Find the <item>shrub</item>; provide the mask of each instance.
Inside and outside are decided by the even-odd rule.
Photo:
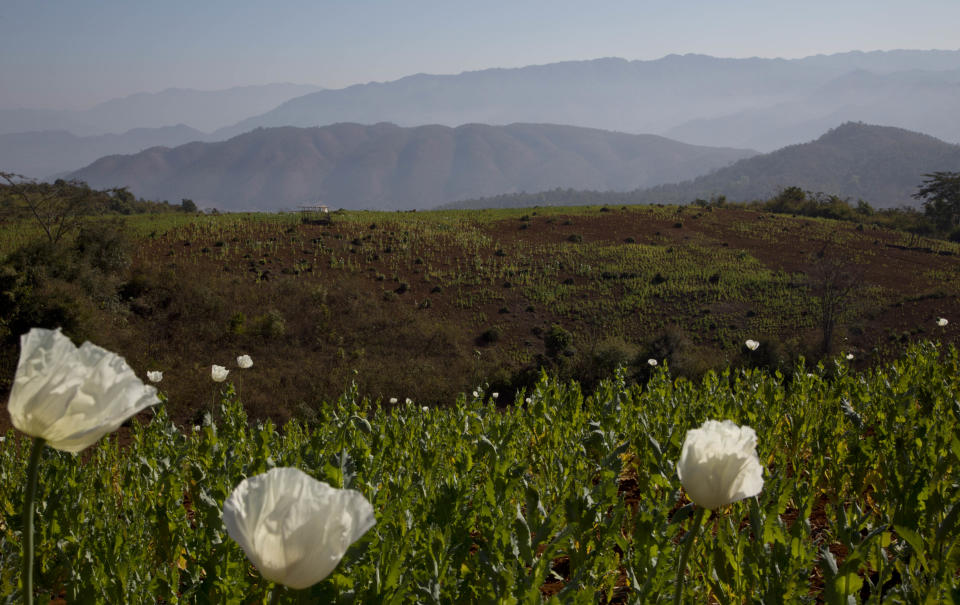
[[[481,339],[484,343],[491,344],[495,343],[501,339],[502,335],[502,330],[498,326],[494,326],[484,331],[481,335]]]
[[[286,320],[278,310],[272,309],[270,311],[256,318],[255,325],[255,329],[257,334],[266,339],[272,339],[282,337],[286,332]]]
[[[552,357],[556,357],[560,353],[569,348],[573,342],[573,334],[558,324],[553,324],[544,337],[544,342],[547,354]]]
[[[624,367],[629,365],[637,359],[638,347],[625,341],[618,337],[610,337],[597,344],[592,351],[584,354],[577,365],[573,379],[581,382],[587,391],[592,391],[601,380],[612,377],[618,367]]]
[[[74,242],[74,247],[79,257],[92,267],[104,273],[116,273],[128,267],[130,263],[130,252],[132,244],[124,223],[120,218],[116,220],[88,222],[81,227]]]
[[[235,312],[230,318],[228,328],[229,334],[239,335],[243,334],[245,331],[246,316],[241,312]]]

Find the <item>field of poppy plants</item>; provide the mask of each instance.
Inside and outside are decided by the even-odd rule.
[[[292,421],[281,426],[248,418],[231,382],[240,371],[224,376],[217,406],[196,426],[181,427],[171,421],[161,376],[159,402],[118,356],[88,344],[74,352],[59,333],[39,331],[27,338],[8,410],[21,431],[10,430],[0,445],[0,591],[9,603],[24,600],[24,540],[30,524],[21,511],[26,500],[35,511],[34,592],[39,602],[118,603],[413,602],[954,603],[960,601],[960,401],[960,354],[952,345],[913,344],[897,359],[860,371],[842,354],[784,376],[750,368],[707,373],[699,382],[676,377],[662,358],[645,384],[630,384],[622,371],[585,396],[579,385],[542,375],[531,389],[503,402],[482,386],[441,408],[410,400],[387,407],[365,398],[354,387],[317,408],[312,422]],[[133,422],[123,445],[107,430],[152,401],[152,418]],[[33,469],[38,474],[35,498],[29,495]],[[260,368],[242,355],[237,365]]]

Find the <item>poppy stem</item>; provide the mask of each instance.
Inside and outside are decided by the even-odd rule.
[[[40,457],[46,441],[39,437],[34,437],[28,467],[28,473],[23,512],[23,551],[22,566],[23,602],[27,605],[33,605],[33,568],[34,546],[34,506],[37,488]]]
[[[679,605],[681,601],[684,577],[688,557],[697,534],[708,509],[696,505],[696,510],[692,527],[688,531],[684,539],[684,544],[678,566],[673,601],[674,605]]]
[[[280,596],[283,588],[279,583],[275,583],[275,587],[271,594],[269,605],[277,605],[282,601]]]

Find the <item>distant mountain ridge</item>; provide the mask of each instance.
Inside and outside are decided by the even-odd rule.
[[[134,153],[156,146],[177,146],[192,141],[203,141],[208,135],[181,124],[162,128],[144,128],[130,130],[122,134],[111,134],[80,137],[65,131],[52,131],[0,134],[0,170],[16,173],[38,180],[46,180],[88,164],[103,156],[121,153]]]
[[[209,91],[173,88],[154,93],[139,93],[101,103],[87,110],[73,111],[64,110],[0,109],[0,134],[19,133],[35,131],[63,130],[78,136],[87,136],[124,133],[132,129],[169,127],[183,124],[201,131],[210,132],[255,114],[266,111],[289,99],[322,89],[318,86],[283,83],[240,87]]]
[[[614,58],[564,62],[508,69],[490,69],[451,75],[417,74],[389,82],[361,84],[337,90],[325,90],[294,98],[267,112],[213,133],[218,138],[233,136],[257,127],[291,126],[310,127],[345,121],[364,123],[387,121],[404,126],[428,124],[454,125],[474,122],[492,124],[522,122],[563,124],[636,133],[655,133],[692,143],[731,146],[713,133],[719,129],[733,140],[755,140],[760,144],[747,147],[767,150],[810,139],[844,120],[862,120],[920,128],[942,138],[960,141],[958,118],[960,51],[907,51],[899,50],[820,55],[801,59],[727,59],[698,55],[670,55],[654,61],[630,61]],[[912,72],[924,72],[922,91]],[[753,127],[749,118],[756,112],[763,118]],[[887,86],[878,91],[877,78]],[[924,116],[917,119],[918,103]]]
[[[882,208],[919,205],[911,196],[923,179],[923,174],[939,171],[960,171],[960,147],[928,135],[899,128],[848,122],[827,132],[816,140],[807,143],[789,146],[774,152],[749,158],[688,182],[657,187],[646,192],[646,199],[668,202],[685,201],[722,195],[737,200],[766,199],[787,186],[797,186],[805,190],[836,195],[842,198],[863,199],[875,207]]]
[[[451,208],[515,207],[535,205],[553,205],[597,203],[688,203],[698,199],[708,200],[721,196],[739,202],[770,199],[785,187],[796,186],[806,191],[865,201],[877,208],[918,207],[920,203],[912,197],[926,174],[937,171],[960,171],[960,146],[947,143],[931,136],[898,128],[849,122],[830,130],[814,141],[785,147],[772,153],[752,156],[695,179],[617,194],[585,191],[545,191],[540,193],[458,201],[445,206]]]
[[[272,210],[293,208],[319,199],[332,207],[382,209],[430,208],[451,200],[513,192],[540,190],[557,186],[625,190],[692,178],[754,154],[750,151],[692,146],[653,135],[638,135],[547,124],[513,124],[506,126],[470,124],[454,128],[436,125],[405,128],[386,123],[367,126],[348,122],[319,128],[261,128],[223,142],[189,144],[174,148],[153,148],[134,155],[105,157],[69,175],[97,187],[128,186],[134,194],[150,199],[193,199],[198,205],[229,210]]]
[[[233,88],[223,91],[169,90],[112,100],[82,112],[0,110],[0,134],[63,129],[80,137],[123,132],[136,128],[159,128],[182,124],[208,134],[191,140],[222,141],[259,127],[312,127],[347,122],[370,124],[389,122],[405,127],[435,124],[453,127],[465,124],[553,123],[631,133],[653,133],[690,144],[767,151],[815,138],[833,126],[848,121],[861,121],[925,132],[949,142],[960,143],[960,50],[942,51],[897,50],[820,55],[798,59],[729,59],[698,55],[671,55],[652,61],[632,61],[616,58],[573,61],[506,69],[496,68],[451,75],[416,74],[389,82],[374,82],[333,90],[285,84]],[[0,140],[0,155],[25,152],[16,164],[29,166],[33,175],[77,169],[91,159],[71,160],[44,135],[26,139],[20,148]],[[128,146],[106,147],[100,141],[94,147],[104,155],[138,151]],[[48,157],[63,160],[50,171]],[[160,143],[171,147],[182,141],[171,140]]]
[[[859,69],[842,75],[794,99],[773,106],[747,109],[734,114],[708,119],[696,119],[667,130],[665,136],[697,144],[716,145],[720,140],[725,145],[742,146],[763,150],[775,149],[809,139],[811,132],[821,132],[833,125],[853,121],[881,124],[934,134],[939,138],[953,142],[960,142],[960,69],[937,71],[912,70],[881,74]]]

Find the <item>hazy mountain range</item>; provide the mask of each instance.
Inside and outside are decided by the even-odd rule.
[[[655,61],[630,61],[614,58],[558,63],[512,69],[493,69],[450,75],[414,75],[391,82],[362,84],[336,90],[325,90],[294,98],[267,112],[216,132],[215,137],[233,136],[257,127],[323,125],[342,121],[368,123],[387,121],[404,126],[438,123],[453,126],[466,123],[506,124],[516,122],[557,123],[635,133],[655,133],[693,143],[754,148],[764,151],[812,139],[847,119],[918,129],[952,142],[960,142],[960,51],[879,51],[855,52],[798,59],[725,59],[699,55],[671,55]]]
[[[821,55],[799,59],[722,59],[699,55],[672,55],[653,61],[629,61],[614,58],[442,75],[418,74],[390,82],[362,84],[336,90],[287,84],[236,88],[211,92],[170,90],[109,101],[85,111],[0,110],[0,168],[40,179],[75,170],[102,156],[135,153],[155,146],[174,147],[193,141],[225,141],[230,145],[198,148],[207,167],[233,171],[204,177],[203,183],[250,182],[253,191],[240,190],[238,196],[215,195],[205,186],[178,194],[227,207],[243,207],[274,194],[265,209],[314,195],[321,174],[328,188],[344,173],[370,180],[326,190],[336,198],[357,190],[358,199],[345,199],[339,204],[384,207],[433,204],[453,199],[553,187],[604,188],[641,187],[699,176],[723,163],[669,167],[667,161],[652,161],[632,180],[614,177],[622,157],[609,168],[594,167],[592,172],[567,164],[560,152],[517,164],[538,172],[521,178],[507,165],[489,169],[483,184],[468,184],[458,162],[402,177],[391,173],[408,165],[390,166],[391,156],[401,156],[396,139],[373,137],[363,151],[348,145],[350,156],[304,143],[303,135],[260,134],[243,140],[244,162],[231,155],[215,160],[211,152],[231,153],[241,144],[231,140],[258,127],[312,127],[351,122],[370,124],[389,122],[412,128],[424,125],[554,123],[632,133],[653,133],[695,145],[766,151],[811,140],[847,121],[860,121],[920,131],[952,143],[960,142],[960,51],[900,51]],[[183,186],[159,185],[160,175],[138,195],[176,197]],[[320,156],[333,163],[317,175],[303,176],[304,167]],[[125,161],[113,158],[82,173],[107,175],[104,165],[121,166]],[[148,156],[171,161],[183,151],[152,150]],[[149,179],[137,169],[123,177],[145,185]],[[366,174],[359,166],[379,166],[386,172]],[[500,157],[506,152],[491,143],[489,157]],[[570,147],[577,134],[556,147]],[[446,157],[434,149],[426,156]]]
[[[794,99],[769,107],[753,108],[717,118],[696,119],[666,131],[664,136],[704,145],[720,144],[769,150],[806,140],[813,132],[820,132],[848,120],[889,125],[932,134],[952,142],[960,142],[960,69],[934,72],[915,70],[881,74],[860,70],[847,73],[814,90],[799,95]]]
[[[81,137],[63,130],[0,134],[0,170],[38,179],[58,176],[62,173],[90,163],[105,155],[135,153],[148,148],[158,146],[177,146],[188,142],[206,139],[208,135],[180,123],[175,126],[133,129],[121,134],[109,134]]]
[[[224,142],[192,143],[171,149],[153,148],[134,155],[105,157],[69,175],[97,187],[127,186],[134,194],[150,199],[193,199],[199,206],[233,210],[256,209],[265,211],[291,208],[320,201],[336,208],[402,209],[430,208],[451,200],[522,191],[535,191],[556,187],[626,190],[689,179],[754,154],[748,150],[694,146],[651,135],[635,135],[566,126],[539,124],[515,124],[504,126],[473,124],[453,128],[437,125],[406,128],[387,123],[370,126],[344,123],[318,128],[279,127],[254,130]]]
[[[688,182],[662,186],[649,191],[642,201],[686,202],[699,198],[706,199],[721,194],[735,200],[767,199],[786,186],[797,186],[805,190],[825,193],[854,200],[862,199],[879,208],[920,205],[912,197],[927,172],[960,170],[960,146],[923,134],[898,128],[847,122],[809,143],[789,146],[774,152],[749,158]]]
[[[538,205],[652,203],[688,203],[697,199],[707,200],[723,195],[732,201],[768,200],[786,187],[796,186],[806,191],[825,193],[854,201],[863,199],[875,207],[884,208],[921,205],[912,197],[928,172],[960,170],[960,145],[949,144],[930,136],[897,128],[857,123],[844,123],[811,142],[789,146],[774,152],[751,157],[692,180],[626,192],[556,190],[525,194],[501,195],[483,199],[470,199],[444,205],[448,208],[521,207]]]
[[[132,129],[157,128],[180,125],[186,125],[197,130],[208,132],[227,126],[253,115],[269,110],[289,99],[320,90],[318,86],[283,83],[241,87],[212,91],[171,88],[157,93],[139,93],[101,103],[89,109],[80,111],[23,109],[0,109],[0,134],[39,131],[62,130],[78,136],[124,133]]]

